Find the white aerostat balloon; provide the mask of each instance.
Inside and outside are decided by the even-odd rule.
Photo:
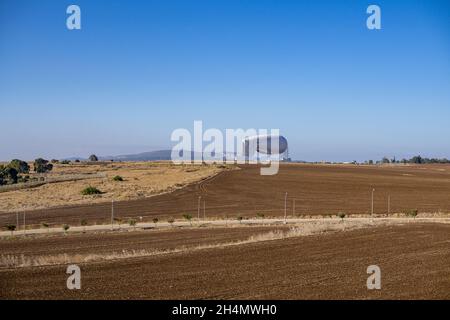
[[[284,153],[288,147],[288,143],[286,138],[282,136],[278,135],[258,135],[248,137],[243,140],[244,156],[250,156],[256,152],[269,155],[275,155]]]

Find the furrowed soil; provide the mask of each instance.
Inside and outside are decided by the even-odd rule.
[[[215,244],[233,241],[243,240],[253,235],[275,230],[284,230],[289,227],[283,226],[249,226],[247,227],[223,227],[201,228],[173,228],[160,230],[128,231],[111,233],[111,232],[60,235],[44,235],[21,237],[0,238],[0,255],[17,255],[36,256],[58,254],[65,254],[69,255],[78,254],[103,254],[107,253],[120,252],[124,250],[169,250],[181,247],[193,247],[208,244]]]
[[[204,207],[206,217],[233,218],[239,215],[253,217],[257,214],[263,214],[267,217],[284,216],[284,196],[288,192],[287,212],[288,216],[303,215],[324,215],[335,214],[342,211],[348,214],[367,214],[371,212],[371,190],[375,188],[375,213],[385,215],[388,211],[388,195],[391,199],[390,213],[399,213],[417,209],[421,213],[450,212],[450,165],[404,165],[382,166],[330,165],[295,164],[281,164],[278,175],[260,176],[260,167],[252,165],[242,166],[237,170],[225,170],[212,178],[203,180],[172,192],[151,197],[129,201],[116,201],[114,207],[115,216],[123,219],[143,217],[143,221],[151,221],[153,217],[158,217],[161,221],[170,217],[181,219],[183,214],[190,214],[196,218],[198,212],[199,196],[202,216]],[[79,225],[81,219],[86,219],[89,224],[108,223],[111,215],[111,203],[72,206],[68,201],[66,207],[27,211],[27,223],[37,226],[43,222],[53,225],[69,224]],[[16,222],[16,215],[13,211],[0,214],[0,226]],[[40,200],[36,200],[36,208]]]
[[[386,226],[258,242],[233,246],[212,248],[136,258],[81,264],[82,290],[67,290],[66,285],[67,275],[65,265],[0,270],[0,297],[4,299],[305,299],[450,299],[450,224],[422,224],[413,222],[404,225]],[[367,275],[366,270],[369,265],[378,265],[381,269],[382,290],[368,290],[366,286]],[[44,238],[35,247],[61,246],[58,250],[66,251],[65,246],[78,239],[69,237],[61,245]],[[20,252],[29,244],[17,242],[10,252]],[[128,246],[127,240],[119,240],[117,247]],[[234,231],[241,230],[248,231],[252,228],[239,228]],[[192,229],[184,231],[194,233],[200,231]],[[96,244],[89,240],[94,249]]]

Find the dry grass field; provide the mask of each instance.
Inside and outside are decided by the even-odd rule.
[[[92,204],[96,203],[109,202],[113,199],[117,201],[140,199],[164,192],[172,191],[188,184],[216,174],[222,170],[219,166],[211,165],[206,166],[194,165],[177,166],[167,162],[143,162],[107,163],[74,163],[67,165],[56,164],[51,172],[45,175],[49,179],[61,179],[81,176],[82,180],[50,183],[37,187],[0,193],[0,212],[5,212],[19,210],[30,210],[57,207],[69,205]],[[103,194],[91,196],[83,196],[80,191],[89,186],[97,187]],[[114,181],[113,176],[121,176],[124,181]],[[88,178],[91,173],[95,178]]]

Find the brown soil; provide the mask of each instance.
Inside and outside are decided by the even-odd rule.
[[[375,212],[379,214],[387,214],[387,197],[391,196],[391,214],[417,209],[421,212],[450,212],[450,165],[392,166],[317,165],[301,164],[282,164],[278,174],[273,176],[261,176],[257,166],[243,166],[241,170],[226,171],[209,180],[191,185],[171,193],[148,198],[130,201],[122,201],[115,203],[115,215],[122,218],[143,217],[146,222],[157,216],[161,220],[171,216],[181,219],[182,214],[188,213],[197,216],[198,197],[201,196],[202,208],[201,212],[203,216],[203,200],[206,203],[206,217],[221,217],[228,216],[234,218],[238,215],[255,217],[258,212],[269,216],[279,216],[284,214],[284,194],[288,191],[288,215],[337,214],[340,210],[350,214],[361,214],[370,213],[371,190],[375,187]],[[27,212],[27,223],[37,225],[44,221],[51,224],[64,224],[79,225],[81,219],[87,219],[89,223],[108,223],[110,219],[111,203],[85,206],[72,206]],[[16,217],[14,213],[0,214],[0,225],[15,223]],[[294,212],[293,199],[296,199]]]
[[[82,265],[82,290],[72,292],[66,288],[66,266],[59,266],[0,270],[0,297],[10,299],[24,298],[29,299],[179,299],[450,299],[450,225],[412,223],[402,226],[389,226],[254,243],[232,247],[208,249],[156,256],[86,264]],[[381,268],[382,289],[369,291],[366,287],[367,267],[374,264]],[[52,243],[41,244],[51,248]]]
[[[193,247],[206,244],[214,244],[247,239],[250,236],[273,230],[280,230],[289,228],[282,226],[250,226],[244,227],[173,228],[160,230],[129,231],[117,232],[113,233],[109,232],[78,234],[69,234],[65,236],[61,234],[54,234],[22,237],[0,238],[0,255],[18,255],[23,254],[27,256],[34,256],[60,254],[99,254],[117,252],[124,250],[138,250],[145,249],[150,251],[154,249],[168,250],[183,247]]]

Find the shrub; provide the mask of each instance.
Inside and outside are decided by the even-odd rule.
[[[94,154],[93,154],[89,156],[89,161],[94,162],[98,161],[98,157]]]
[[[340,221],[344,221],[344,219],[346,216],[347,215],[343,212],[339,212],[338,215],[338,217],[342,220]]]
[[[16,229],[16,225],[12,224],[8,224],[7,226],[6,224],[6,229],[11,232],[11,235],[13,235],[13,233]]]
[[[113,181],[124,181],[124,180],[121,176],[117,175],[113,177]]]
[[[192,226],[192,220],[191,222],[192,218],[192,215],[188,214],[183,214],[183,218],[187,220],[187,222],[188,220],[191,226]]]
[[[265,215],[261,213],[257,213],[257,217],[263,219],[264,219]]]
[[[410,163],[418,164],[422,164],[423,162],[423,160],[421,156],[420,155],[418,156],[414,156],[414,157],[410,159]]]
[[[239,221],[240,224],[242,222],[243,218],[242,216],[237,216],[237,220]]]
[[[88,221],[86,219],[82,219],[80,222],[81,226],[83,226],[83,232],[87,231],[86,230],[86,226],[88,225]]]
[[[67,224],[64,224],[62,228],[63,228],[65,235],[66,233],[70,228],[71,227]]]
[[[90,186],[86,188],[81,191],[81,194],[84,195],[89,195],[102,194],[102,192],[98,189],[94,187]]]
[[[128,221],[129,225],[134,227],[134,231],[136,228],[136,220],[135,219],[131,219]]]
[[[174,218],[170,217],[167,221],[172,227],[175,220],[174,219]]]
[[[65,164],[63,165],[70,164],[70,161],[68,160],[63,160],[59,162],[61,163],[59,164]]]
[[[49,232],[49,224],[45,222],[43,222],[41,223],[42,227],[43,227],[47,229],[47,232]]]
[[[16,169],[6,166],[0,165],[0,185],[9,184],[13,184],[17,183],[18,179],[18,172]]]
[[[30,168],[27,162],[17,159],[13,159],[8,165],[8,167],[15,169],[18,173],[23,174],[29,173],[29,170]]]
[[[30,180],[30,176],[28,175],[24,175],[26,176],[19,176],[17,182],[20,183],[24,183],[29,181]]]
[[[412,210],[411,210],[406,213],[406,215],[415,219],[418,214],[418,210],[416,209]]]
[[[40,158],[39,158],[34,161],[34,169],[36,173],[45,173],[50,171],[53,169],[53,165],[47,160]]]
[[[152,220],[155,225],[156,228],[156,224],[157,224],[159,220],[156,216],[155,218],[152,219],[154,220]]]

